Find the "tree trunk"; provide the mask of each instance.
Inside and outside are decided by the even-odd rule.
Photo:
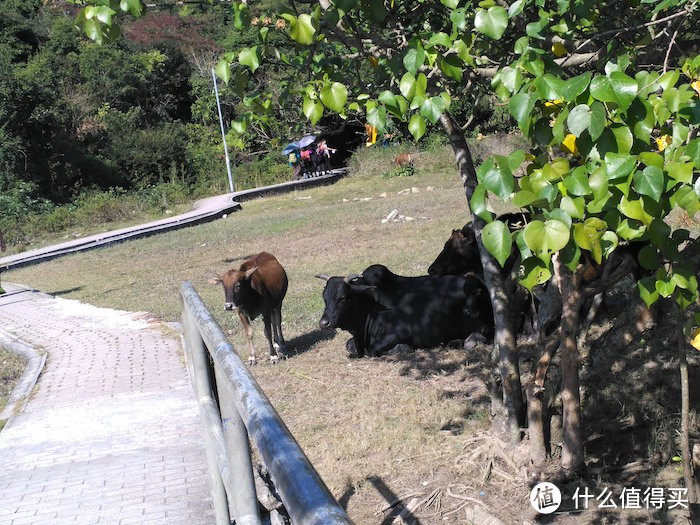
[[[514,444],[520,441],[521,435],[520,429],[524,424],[524,407],[521,387],[519,366],[513,322],[508,308],[509,298],[506,292],[505,281],[497,262],[484,247],[481,238],[481,231],[485,224],[482,219],[471,213],[471,198],[478,183],[476,172],[470,152],[461,130],[456,126],[448,113],[442,113],[441,123],[448,136],[456,158],[474,228],[483,267],[484,281],[490,295],[493,310],[495,326],[495,343],[498,349],[499,359],[499,369],[503,385],[505,402],[509,418],[511,440]]]
[[[691,504],[697,503],[697,495],[693,470],[689,437],[689,388],[688,367],[686,355],[686,343],[683,331],[684,317],[679,306],[675,305],[676,309],[677,337],[680,365],[681,401],[681,440],[680,445],[684,479],[688,492],[688,499]]]
[[[560,336],[558,332],[551,336],[545,343],[544,338],[540,338],[538,345],[538,357],[536,361],[536,367],[532,372],[532,378],[526,388],[527,400],[528,431],[530,455],[530,459],[535,467],[542,466],[546,459],[548,448],[546,441],[544,427],[544,418],[548,415],[542,400],[547,372],[553,356],[560,343]]]
[[[562,405],[562,423],[563,435],[562,468],[567,472],[574,473],[579,471],[583,464],[583,456],[581,430],[580,399],[578,367],[578,353],[576,337],[578,328],[579,309],[581,300],[580,284],[581,278],[579,268],[572,272],[560,260],[556,253],[553,257],[555,276],[562,298],[561,337],[561,363],[562,385],[561,393]]]

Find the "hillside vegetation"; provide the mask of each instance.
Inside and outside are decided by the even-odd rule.
[[[518,467],[527,459],[527,440],[509,452],[497,436],[489,433],[490,421],[488,385],[492,372],[486,345],[469,352],[440,348],[350,361],[344,349],[348,334],[323,332],[317,327],[323,308],[322,283],[314,274],[343,275],[359,272],[372,263],[382,263],[404,275],[423,275],[453,228],[461,227],[468,220],[462,186],[454,171],[454,160],[447,148],[418,153],[414,177],[388,177],[396,149],[361,150],[351,161],[351,175],[330,186],[245,202],[242,210],[212,223],[63,258],[3,274],[4,279],[30,285],[46,292],[99,305],[135,311],[146,310],[169,322],[179,320],[178,287],[183,280],[191,281],[245,360],[245,337],[236,316],[224,310],[222,288],[206,283],[210,277],[236,266],[249,255],[266,249],[277,256],[289,274],[290,288],[283,306],[283,329],[287,342],[298,353],[275,367],[264,361],[251,370],[333,493],[357,524],[389,523],[403,510],[423,523],[467,523],[467,509],[477,505],[508,524],[536,520],[527,498],[531,487]],[[584,357],[584,420],[591,466],[599,473],[590,481],[576,480],[563,491],[587,484],[598,494],[603,486],[619,492],[621,486],[682,486],[675,462],[677,417],[678,382],[669,380],[677,368],[674,333],[666,315],[656,327],[627,341],[617,336],[634,322],[624,315],[628,294],[623,289],[594,327],[590,340],[591,353]],[[633,523],[683,523],[677,511],[625,513]],[[581,515],[559,516],[557,523],[608,522],[613,515],[592,510]],[[253,322],[259,358],[267,354],[261,320]],[[529,370],[533,352],[525,340],[520,343],[522,370]],[[381,223],[393,209],[415,220]],[[700,358],[690,361],[691,384],[698,385]],[[556,435],[559,410],[554,400],[552,430]],[[699,392],[693,390],[693,407],[700,406]],[[489,144],[508,148],[500,136]]]

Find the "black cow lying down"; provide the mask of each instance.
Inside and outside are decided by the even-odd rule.
[[[413,348],[429,348],[457,340],[468,340],[464,347],[469,349],[471,341],[490,339],[493,335],[493,317],[488,293],[476,276],[433,276],[405,277],[394,274],[383,265],[374,265],[369,267],[360,275],[330,277],[323,275],[316,276],[327,281],[323,294],[325,309],[319,324],[322,329],[333,329],[338,328],[349,331],[353,337],[347,342],[348,351],[362,357],[367,353],[374,356],[384,353],[399,345],[407,345]]]

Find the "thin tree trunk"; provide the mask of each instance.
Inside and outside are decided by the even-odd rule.
[[[512,319],[508,309],[509,298],[506,292],[505,281],[497,263],[484,247],[481,238],[481,231],[485,224],[482,219],[471,213],[471,199],[478,182],[472,158],[463,134],[447,112],[442,114],[441,123],[448,136],[456,158],[474,228],[483,267],[484,281],[489,291],[493,309],[495,326],[495,343],[498,349],[499,359],[499,368],[503,385],[505,402],[509,417],[511,440],[515,444],[521,440],[520,428],[524,425],[524,408],[517,351]]]
[[[547,415],[542,400],[547,372],[553,356],[560,343],[560,336],[558,331],[545,342],[541,337],[538,346],[538,357],[536,361],[536,369],[532,371],[532,378],[526,388],[527,402],[528,430],[530,458],[535,467],[542,466],[546,460],[548,447],[546,442],[544,428],[544,419]]]
[[[680,364],[681,404],[681,441],[680,445],[684,479],[686,487],[688,490],[688,499],[691,504],[697,503],[697,495],[693,473],[691,453],[689,437],[689,388],[688,367],[686,355],[686,344],[683,332],[683,316],[679,306],[676,305],[677,338]]]
[[[561,363],[562,385],[561,395],[562,403],[562,423],[563,435],[562,468],[568,472],[577,472],[583,466],[583,457],[581,429],[580,399],[578,365],[578,350],[576,344],[576,338],[578,327],[579,310],[581,298],[580,286],[580,273],[577,269],[573,272],[563,264],[555,253],[553,257],[555,276],[562,298],[561,337]]]

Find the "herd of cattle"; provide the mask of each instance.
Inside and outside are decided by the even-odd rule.
[[[316,275],[326,283],[323,293],[325,308],[319,323],[321,329],[332,330],[337,328],[348,331],[352,337],[345,345],[349,353],[358,357],[380,355],[400,345],[416,348],[428,348],[459,342],[466,350],[479,341],[489,341],[493,338],[494,322],[489,294],[483,283],[483,269],[472,224],[468,223],[460,230],[453,230],[443,249],[428,269],[428,275],[413,277],[398,276],[381,264],[370,265],[360,274],[345,276]],[[236,309],[247,336],[250,365],[256,362],[251,321],[262,314],[272,363],[288,355],[281,327],[281,307],[288,285],[286,272],[274,256],[264,251],[249,258],[236,270],[231,270],[215,281],[224,285],[226,310]],[[526,303],[516,315],[521,317],[520,330],[536,327],[534,301],[529,301],[531,308]],[[524,227],[528,215],[518,213],[499,216],[514,231]],[[516,247],[501,271],[506,275],[513,271],[519,256]]]

